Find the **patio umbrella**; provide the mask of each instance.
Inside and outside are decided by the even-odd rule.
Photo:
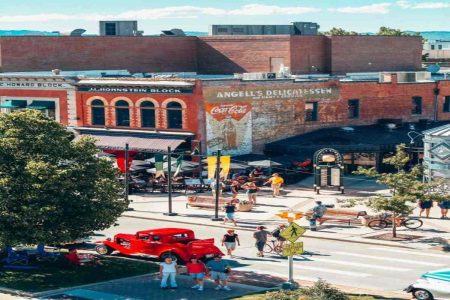
[[[251,166],[267,168],[270,168],[276,166],[281,166],[282,164],[276,162],[271,160],[259,160],[261,161],[257,161],[249,162],[248,165]]]
[[[148,168],[153,167],[153,164],[150,163],[146,161],[142,160],[133,160],[131,166],[132,168],[136,167],[140,166],[138,167],[143,167]]]
[[[248,168],[249,166],[244,164],[238,163],[233,163],[233,161],[230,165],[230,170],[244,170]],[[208,167],[206,165],[202,168],[207,169]]]

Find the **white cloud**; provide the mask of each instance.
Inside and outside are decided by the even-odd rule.
[[[397,1],[396,4],[402,8],[409,8],[411,7],[411,3],[410,5],[409,1],[403,0],[399,1]]]
[[[172,18],[195,18],[199,16],[225,16],[229,15],[238,16],[255,16],[259,15],[263,16],[276,15],[297,15],[306,13],[319,12],[320,8],[298,6],[284,7],[272,5],[248,4],[236,9],[227,10],[210,7],[184,6],[175,6],[160,8],[145,9],[125,11],[114,15],[88,14],[77,15],[63,14],[47,14],[25,15],[0,16],[0,22],[23,22],[36,21],[43,22],[47,21],[82,20],[94,21],[99,20],[124,19],[149,20],[154,20]]]
[[[338,12],[342,13],[363,14],[385,14],[389,13],[389,7],[393,4],[391,3],[380,3],[376,4],[373,4],[364,6],[354,7],[349,7],[333,8],[328,10]]]
[[[437,9],[446,8],[450,8],[450,3],[440,2],[422,2],[424,3],[419,3],[413,6],[413,9]]]

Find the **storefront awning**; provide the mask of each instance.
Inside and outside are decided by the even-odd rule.
[[[2,103],[1,102],[0,108],[8,108],[10,109],[23,108],[27,106],[27,101],[25,100],[7,100]]]
[[[170,146],[173,151],[181,144],[185,141],[181,139],[159,138],[130,137],[120,136],[111,136],[89,135],[97,141],[95,143],[98,148],[102,149],[117,150],[121,150],[125,149],[125,145],[128,144],[130,150],[138,151],[153,152],[166,152]]]
[[[26,107],[29,109],[43,110],[46,109],[55,109],[55,102],[51,101],[34,101],[29,105]]]

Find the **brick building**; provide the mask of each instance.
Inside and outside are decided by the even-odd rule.
[[[228,74],[250,72],[278,72],[281,65],[289,67],[293,74],[308,73],[322,73],[343,74],[349,72],[410,71],[421,69],[421,59],[422,45],[420,37],[398,36],[321,36],[269,35],[261,36],[154,37],[150,36],[125,37],[115,36],[59,36],[55,37],[41,36],[0,37],[0,72],[48,71],[54,69],[68,70],[117,69],[126,69],[133,73],[142,72],[196,72],[200,74]]]

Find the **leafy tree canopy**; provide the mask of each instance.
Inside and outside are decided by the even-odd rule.
[[[43,243],[47,244],[67,242],[87,235],[92,231],[105,229],[112,225],[129,204],[120,196],[121,189],[118,179],[118,172],[109,161],[96,157],[97,150],[92,139],[82,138],[76,141],[71,141],[71,134],[60,124],[48,118],[38,111],[29,110],[0,115],[0,245],[21,243],[32,244]]]
[[[325,35],[337,36],[352,35],[358,35],[358,33],[354,31],[347,31],[341,28],[337,27],[334,27],[328,31],[322,33]]]

